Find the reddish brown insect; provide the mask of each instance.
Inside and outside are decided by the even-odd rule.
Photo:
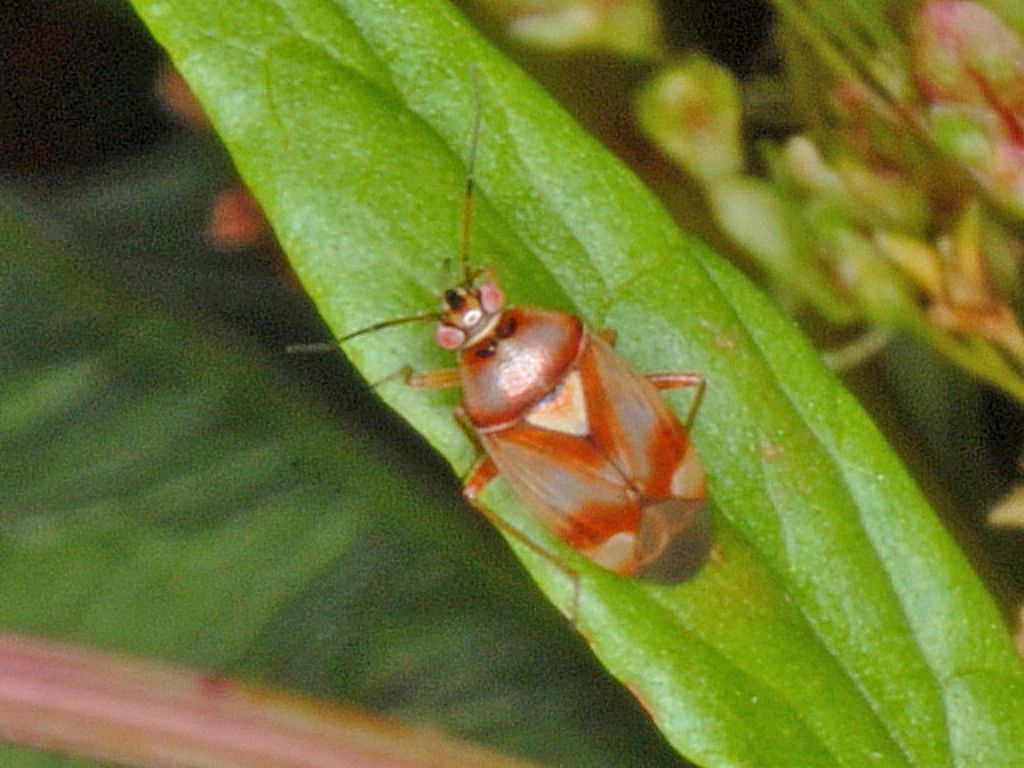
[[[703,472],[686,430],[658,393],[658,388],[697,387],[700,394],[704,382],[697,374],[675,373],[641,377],[601,337],[590,332],[577,317],[535,308],[505,308],[502,290],[489,279],[476,285],[470,276],[462,286],[446,292],[436,339],[443,348],[458,352],[459,367],[411,378],[414,387],[462,386],[463,401],[459,414],[471,426],[486,454],[464,485],[464,496],[477,506],[479,493],[499,473],[535,515],[568,543],[610,571],[662,581],[679,581],[693,574],[705,560],[709,547]]]
[[[431,317],[438,319],[437,344],[458,354],[458,367],[409,377],[410,385],[427,388],[461,386],[464,400],[456,415],[472,430],[486,454],[467,479],[463,491],[468,501],[483,509],[478,495],[499,473],[533,513],[565,541],[603,567],[620,574],[674,583],[690,576],[704,563],[710,546],[703,470],[686,431],[657,390],[694,386],[697,393],[688,423],[698,407],[704,379],[691,373],[637,374],[613,349],[607,337],[590,332],[576,316],[541,309],[506,307],[503,293],[495,282],[469,266],[473,173],[479,112],[472,139],[463,215],[463,284],[445,292],[441,311],[380,323],[359,333],[400,322]]]

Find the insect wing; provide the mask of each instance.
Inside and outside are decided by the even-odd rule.
[[[671,497],[700,498],[704,497],[703,472],[685,429],[655,386],[640,375],[600,337],[589,335],[589,347],[579,360],[592,439],[601,451],[638,493],[651,500]]]
[[[580,369],[589,387],[585,397],[590,410],[593,439],[610,461],[620,468],[626,481],[642,495],[631,545],[631,556],[620,571],[657,581],[674,583],[688,579],[700,569],[709,555],[712,544],[710,524],[705,505],[706,493],[702,465],[684,427],[653,384],[639,375],[600,337],[590,337],[589,353],[581,356]]]
[[[635,528],[638,512],[636,504],[618,471],[590,440],[583,436],[561,433],[521,422],[498,432],[481,434],[481,440],[485,449],[510,487],[535,515],[573,546],[585,550],[600,543],[610,535]]]

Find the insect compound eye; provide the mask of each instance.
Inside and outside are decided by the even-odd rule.
[[[451,326],[442,324],[437,327],[436,334],[436,340],[439,346],[447,350],[457,350],[463,345],[466,339],[466,335],[461,329]]]
[[[444,294],[444,299],[446,304],[450,310],[457,311],[463,307],[465,303],[464,297],[457,291],[453,289],[447,289]]]
[[[496,284],[488,282],[481,285],[479,289],[480,301],[485,312],[492,315],[498,313],[503,308],[505,300],[504,293]]]

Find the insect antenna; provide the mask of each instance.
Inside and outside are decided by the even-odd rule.
[[[461,258],[465,284],[466,288],[471,288],[478,273],[470,264],[472,225],[474,205],[475,172],[476,160],[482,121],[482,108],[478,70],[474,66],[471,71],[471,77],[474,105],[474,116],[471,131],[464,190],[462,217],[462,239]],[[336,350],[345,342],[362,335],[397,325],[426,320],[441,320],[441,312],[429,311],[386,320],[375,323],[338,338],[331,342],[320,342],[291,344],[286,347],[286,352],[290,354],[319,353]],[[449,263],[446,259],[444,266],[446,272],[449,268]]]
[[[471,132],[464,191],[462,225],[462,252],[461,256],[465,282],[467,288],[472,286],[475,275],[470,263],[472,226],[474,203],[475,171],[477,152],[482,119],[482,107],[480,93],[479,74],[475,66],[471,72],[471,76],[474,104],[474,118]]]
[[[428,320],[439,320],[441,316],[439,312],[433,311],[426,311],[406,316],[384,320],[362,328],[338,338],[331,342],[321,342],[290,344],[286,348],[286,352],[291,354],[315,353],[338,350],[341,344],[359,336],[398,325]]]

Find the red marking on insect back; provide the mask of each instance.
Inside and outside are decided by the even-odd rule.
[[[565,541],[576,549],[586,551],[603,543],[616,534],[636,532],[640,521],[640,508],[637,502],[625,506],[617,505],[592,504],[581,507],[567,522],[561,533]]]
[[[536,454],[540,460],[557,463],[558,465],[571,464],[575,470],[584,474],[604,477],[617,485],[621,483],[621,475],[595,441],[570,434],[556,432],[534,427],[528,424],[518,423],[501,431],[500,439],[512,446],[519,446]]]
[[[594,440],[619,468],[638,493],[651,498],[672,496],[672,477],[687,451],[689,442],[686,432],[651,383],[635,375],[610,348],[598,340],[593,343],[591,352],[581,356],[580,366],[584,381],[588,382],[587,402],[591,409]]]
[[[652,469],[643,486],[644,494],[654,498],[666,498],[673,495],[672,485],[676,470],[682,463],[689,447],[688,437],[678,422],[671,422],[658,429],[652,430],[646,448],[647,462]]]

